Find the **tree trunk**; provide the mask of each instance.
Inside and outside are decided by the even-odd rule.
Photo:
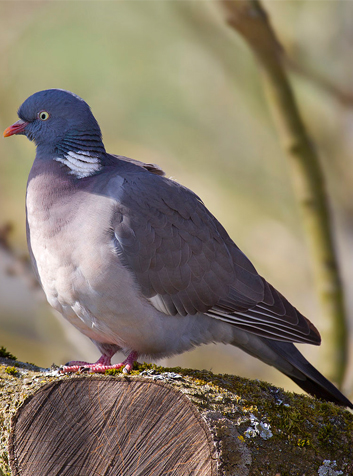
[[[70,476],[103,475],[107,476],[178,475],[213,476],[352,474],[353,416],[347,410],[301,395],[290,394],[263,382],[251,381],[228,375],[214,375],[210,372],[179,369],[165,369],[147,364],[141,365],[128,376],[116,371],[108,375],[93,375],[85,374],[61,375],[57,370],[43,369],[0,357],[0,475],[27,476],[65,475]]]

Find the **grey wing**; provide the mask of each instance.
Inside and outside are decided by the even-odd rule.
[[[156,164],[146,163],[133,159],[124,156],[116,155],[111,154],[111,156],[120,161],[122,161],[133,164],[146,170],[152,173],[157,175],[164,176],[165,172],[157,165]]]
[[[158,310],[170,315],[203,313],[255,334],[272,339],[293,342],[321,343],[317,329],[289,303],[286,299],[260,276],[247,258],[234,243],[224,229],[193,192],[173,181],[147,173],[138,173],[125,177],[122,192],[116,206],[113,225],[115,248],[121,260],[131,271],[142,293]]]

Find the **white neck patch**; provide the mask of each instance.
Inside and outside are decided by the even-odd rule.
[[[74,175],[78,178],[84,178],[90,176],[99,171],[102,167],[99,161],[99,157],[91,156],[89,152],[83,151],[78,151],[76,152],[70,151],[62,158],[53,159],[64,164],[70,169],[70,174]]]

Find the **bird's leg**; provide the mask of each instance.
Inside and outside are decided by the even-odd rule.
[[[90,363],[82,361],[71,361],[61,368],[61,372],[65,373],[89,371],[95,373],[104,373],[106,370],[123,368],[123,373],[128,373],[132,370],[134,362],[138,359],[138,352],[132,351],[128,356],[123,362],[116,364],[111,364],[112,355],[103,355],[94,363]]]

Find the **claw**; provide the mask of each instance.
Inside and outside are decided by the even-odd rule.
[[[63,373],[81,372],[104,373],[106,370],[123,368],[123,373],[128,374],[132,369],[135,361],[137,360],[138,354],[137,352],[133,351],[128,356],[122,363],[111,365],[111,357],[104,355],[101,356],[98,361],[94,363],[90,363],[82,361],[73,361],[69,362],[59,369]]]

